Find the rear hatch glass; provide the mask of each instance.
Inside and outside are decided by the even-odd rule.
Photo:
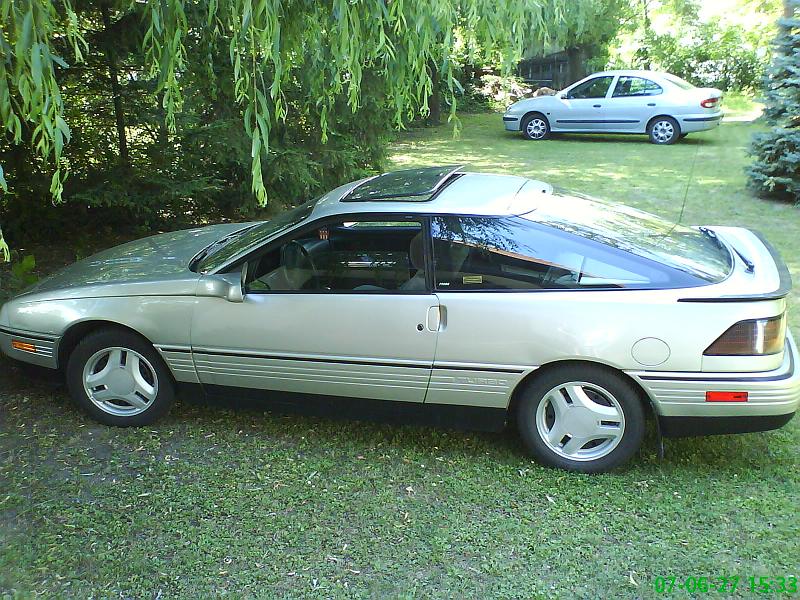
[[[623,205],[556,190],[553,194],[539,195],[537,209],[522,216],[529,219],[662,264],[687,273],[709,283],[717,283],[727,278],[733,268],[733,258],[726,246],[711,231],[676,224],[651,214]]]

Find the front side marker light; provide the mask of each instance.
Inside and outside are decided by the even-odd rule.
[[[36,353],[36,346],[33,344],[25,342],[18,340],[12,340],[11,344],[12,348],[20,351],[32,353]]]

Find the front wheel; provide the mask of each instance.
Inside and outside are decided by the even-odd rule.
[[[644,432],[644,412],[636,390],[631,383],[607,369],[590,365],[576,366],[557,367],[536,378],[523,394],[518,407],[517,421],[521,436],[534,457],[544,464],[568,470],[589,473],[606,472],[628,461],[640,447]]]
[[[168,412],[174,402],[175,390],[170,372],[154,348],[144,339],[131,332],[114,329],[105,329],[90,334],[80,342],[72,353],[67,365],[66,376],[69,392],[74,401],[94,419],[104,424],[123,427],[149,425]]]
[[[526,116],[521,125],[521,129],[524,137],[529,140],[543,140],[550,137],[550,127],[549,123],[545,117],[538,113]]]
[[[676,143],[681,136],[680,127],[676,120],[670,117],[658,117],[649,124],[647,132],[651,142],[658,145],[668,145]]]

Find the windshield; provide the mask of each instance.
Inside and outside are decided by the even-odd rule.
[[[690,90],[695,88],[695,86],[681,78],[670,74],[664,74],[663,77],[668,81],[676,85],[682,89],[686,90]]]
[[[682,271],[708,282],[718,282],[728,277],[733,265],[732,256],[725,246],[699,229],[678,225],[648,213],[622,205],[559,191],[546,199],[540,198],[538,208],[524,215],[527,219],[610,246]]]
[[[281,213],[272,219],[250,228],[240,235],[212,250],[200,263],[197,270],[204,273],[214,270],[239,254],[255,246],[264,240],[303,221],[310,215],[319,198],[307,202],[291,210]]]

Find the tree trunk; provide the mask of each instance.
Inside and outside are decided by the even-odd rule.
[[[646,70],[651,70],[652,66],[649,44],[650,43],[652,23],[650,18],[649,9],[649,0],[642,0],[641,2],[643,14],[643,28],[644,32],[643,39],[643,44],[640,49],[639,53],[642,58],[642,68]]]
[[[571,47],[566,49],[568,62],[567,64],[568,70],[568,84],[572,84],[586,76],[584,65],[584,52],[582,47]]]
[[[108,4],[104,2],[100,5],[105,32],[105,54],[109,71],[115,116],[119,151],[119,158],[120,164],[124,167],[129,167],[129,157],[125,125],[125,119],[123,111],[121,93],[118,76],[118,70],[116,57],[111,39],[111,23]]]
[[[792,6],[792,0],[783,0],[784,12],[784,17],[787,18],[792,18],[793,16],[794,10]]]
[[[429,113],[428,120],[428,125],[439,125],[441,122],[441,107],[442,99],[440,75],[436,65],[430,60],[429,65],[431,70],[432,88],[430,96],[428,98]]]

